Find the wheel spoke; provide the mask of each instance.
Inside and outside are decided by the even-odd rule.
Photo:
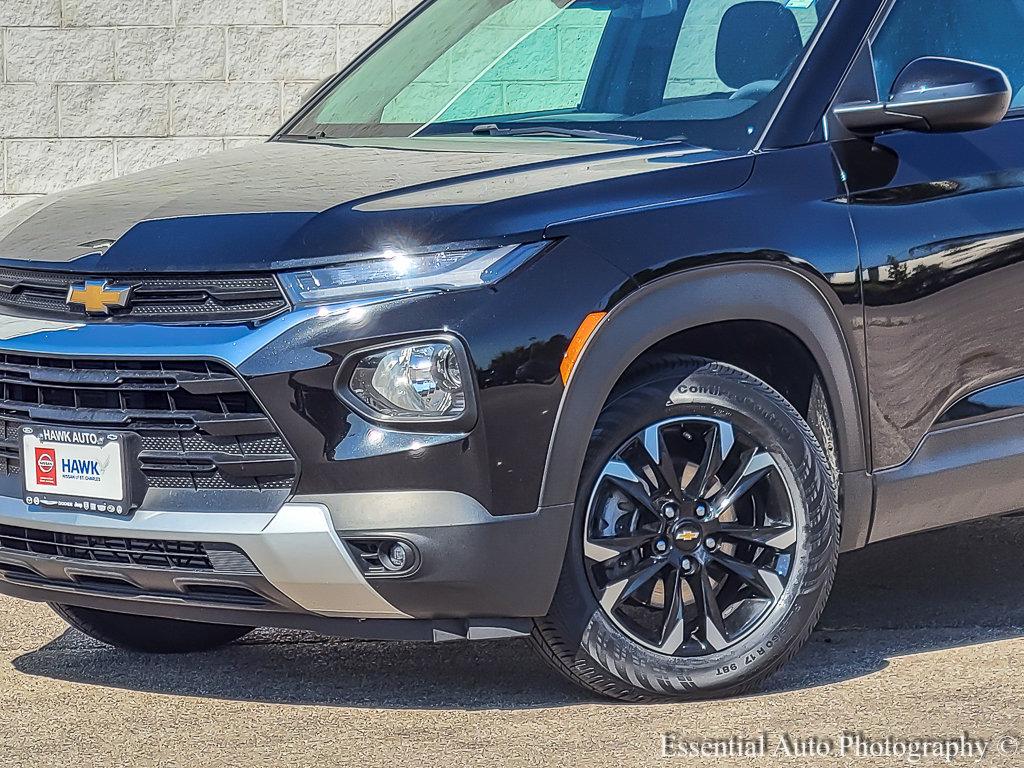
[[[607,463],[598,480],[606,478],[615,479],[635,484],[642,484],[641,478],[621,459],[612,459]]]
[[[790,524],[785,524],[762,526],[747,526],[737,523],[725,523],[720,526],[719,533],[732,539],[777,550],[786,550],[796,542],[796,527]]]
[[[646,510],[654,514],[658,514],[653,501],[646,488],[648,484],[643,480],[622,459],[612,459],[604,468],[597,482],[607,481],[616,487],[632,501],[638,508]]]
[[[682,593],[683,578],[679,570],[674,568],[665,580],[665,600],[664,621],[660,640],[658,644],[659,650],[673,656],[685,642],[686,638],[685,605]]]
[[[766,597],[776,599],[781,596],[784,586],[778,574],[770,569],[743,562],[727,554],[717,552],[712,555],[713,561],[730,573],[738,577]]]
[[[724,650],[729,644],[725,630],[724,623],[711,580],[706,569],[702,568],[689,582],[695,597],[695,606],[696,620],[702,636],[706,644],[713,650]]]
[[[671,456],[665,446],[658,427],[652,425],[639,438],[622,449],[619,454],[620,459],[650,488],[652,497],[667,496],[679,498],[681,493],[679,478],[675,477]]]
[[[706,434],[704,455],[695,475],[690,481],[686,490],[687,494],[695,499],[703,498],[708,492],[711,482],[718,472],[732,449],[735,441],[733,429],[727,422],[714,422],[711,428]]]
[[[600,600],[601,605],[607,612],[611,613],[625,600],[656,576],[667,565],[664,561],[648,558],[643,560],[632,570],[606,586]]]
[[[601,562],[617,557],[636,549],[652,539],[658,532],[648,532],[641,528],[632,533],[606,537],[588,537],[585,542],[585,554],[589,559]]]
[[[746,456],[740,469],[714,498],[711,503],[711,511],[712,517],[717,519],[725,510],[732,506],[738,501],[758,482],[776,467],[775,460],[764,450],[754,450]]]
[[[681,488],[680,483],[681,479],[676,471],[672,457],[665,444],[660,427],[656,425],[647,428],[643,434],[643,444],[646,452],[651,460],[663,487],[669,491],[676,499],[681,498]]]

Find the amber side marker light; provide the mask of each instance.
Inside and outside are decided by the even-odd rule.
[[[596,312],[587,315],[582,322],[575,333],[567,349],[560,367],[561,378],[564,385],[566,385],[583,349],[591,336],[608,312]]]

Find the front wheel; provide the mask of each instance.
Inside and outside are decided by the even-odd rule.
[[[248,627],[202,623],[109,612],[88,608],[67,605],[51,604],[51,608],[72,627],[105,644],[122,649],[141,652],[164,654],[187,653],[211,650],[235,641],[253,630]]]
[[[769,385],[732,366],[698,358],[650,364],[605,407],[592,437],[584,467],[567,555],[549,616],[536,622],[532,640],[545,658],[577,684],[610,697],[632,701],[733,695],[754,689],[801,648],[822,612],[835,574],[839,545],[839,515],[835,480],[821,447],[801,415]]]

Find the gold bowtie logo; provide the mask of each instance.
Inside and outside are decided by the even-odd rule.
[[[688,542],[695,540],[699,537],[699,533],[691,530],[684,530],[676,533],[676,539],[681,541]]]
[[[114,285],[105,280],[87,280],[81,283],[70,285],[66,302],[70,306],[82,306],[86,313],[96,315],[109,315],[111,309],[126,307],[134,286],[122,284]]]

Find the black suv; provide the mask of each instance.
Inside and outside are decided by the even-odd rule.
[[[1019,510],[1024,493],[1024,114],[1021,0],[436,0],[422,4],[345,71],[319,86],[271,142],[45,198],[0,220],[0,593],[49,602],[70,624],[112,645],[159,653],[201,650],[234,640],[256,626],[305,628],[352,637],[445,640],[529,636],[552,666],[590,690],[629,701],[749,691],[798,651],[822,613],[841,551],[916,531]]]

